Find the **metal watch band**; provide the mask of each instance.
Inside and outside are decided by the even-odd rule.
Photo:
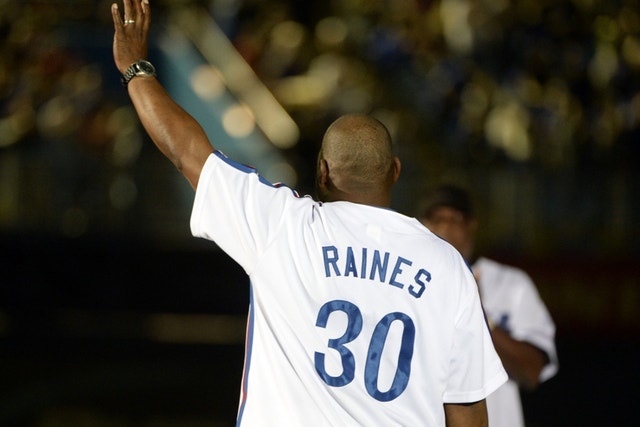
[[[138,60],[129,66],[125,72],[121,77],[121,82],[124,87],[126,87],[130,81],[132,79],[137,76],[156,76],[155,69],[151,63],[147,61],[143,60]],[[140,66],[144,66],[144,68]]]

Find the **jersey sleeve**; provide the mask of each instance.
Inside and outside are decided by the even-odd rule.
[[[484,399],[508,380],[508,376],[494,347],[489,329],[486,323],[479,296],[475,283],[470,274],[465,276],[465,295],[456,321],[449,380],[444,396],[444,403],[464,403],[478,401]]]
[[[248,274],[273,237],[278,233],[285,219],[284,213],[287,209],[287,204],[299,199],[294,191],[287,187],[272,184],[260,176],[254,168],[234,162],[219,151],[215,151],[209,157],[202,170],[196,192],[190,220],[191,231],[194,236],[214,241],[220,248],[243,267]]]

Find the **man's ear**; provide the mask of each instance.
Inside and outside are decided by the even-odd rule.
[[[330,186],[331,188],[331,183],[329,175],[329,167],[327,161],[324,159],[319,159],[317,167],[315,187],[317,198],[322,202],[326,202],[331,201],[331,193]]]
[[[393,183],[397,182],[399,178],[401,170],[401,162],[398,156],[394,157],[394,164],[393,179]]]
[[[322,187],[326,187],[327,185],[329,171],[329,167],[327,161],[324,159],[320,159],[319,162],[319,183]]]

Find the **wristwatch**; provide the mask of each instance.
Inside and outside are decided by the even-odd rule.
[[[137,76],[141,76],[154,77],[157,75],[154,66],[148,61],[140,59],[129,66],[121,78],[121,82],[124,87],[126,87],[130,80]]]

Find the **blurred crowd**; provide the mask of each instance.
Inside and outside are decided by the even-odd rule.
[[[423,140],[432,139],[462,158],[485,145],[515,161],[538,161],[550,167],[573,167],[581,154],[598,158],[609,156],[637,137],[640,122],[640,14],[637,1],[602,2],[583,0],[566,1],[498,0],[401,0],[397,1],[336,1],[321,5],[291,2],[264,1],[242,2],[234,25],[228,25],[230,36],[242,53],[285,104],[294,112],[310,105],[317,109],[331,109],[333,115],[348,111],[396,107],[410,115]],[[323,99],[295,97],[295,78],[303,75],[314,76],[333,86]]]
[[[630,0],[343,0],[302,2],[279,0],[152,0],[155,23],[161,22],[181,7],[198,7],[208,11],[251,67],[299,125],[302,138],[288,154],[300,172],[300,187],[311,186],[313,177],[306,172],[325,126],[345,112],[371,112],[391,128],[405,162],[405,186],[421,192],[431,181],[445,177],[465,183],[477,183],[482,197],[504,209],[493,216],[492,237],[498,239],[518,234],[523,246],[534,241],[544,250],[562,240],[584,239],[587,231],[596,229],[593,246],[615,250],[637,250],[637,209],[631,196],[639,191],[635,165],[640,137],[640,1]],[[45,216],[72,235],[81,235],[94,223],[127,224],[133,209],[140,210],[138,185],[133,166],[143,161],[144,136],[132,116],[126,93],[120,88],[110,54],[111,28],[108,0],[97,2],[74,0],[12,2],[0,0],[0,227],[47,222]],[[410,212],[413,195],[399,194],[397,208]],[[558,234],[557,240],[540,242],[539,228]]]

